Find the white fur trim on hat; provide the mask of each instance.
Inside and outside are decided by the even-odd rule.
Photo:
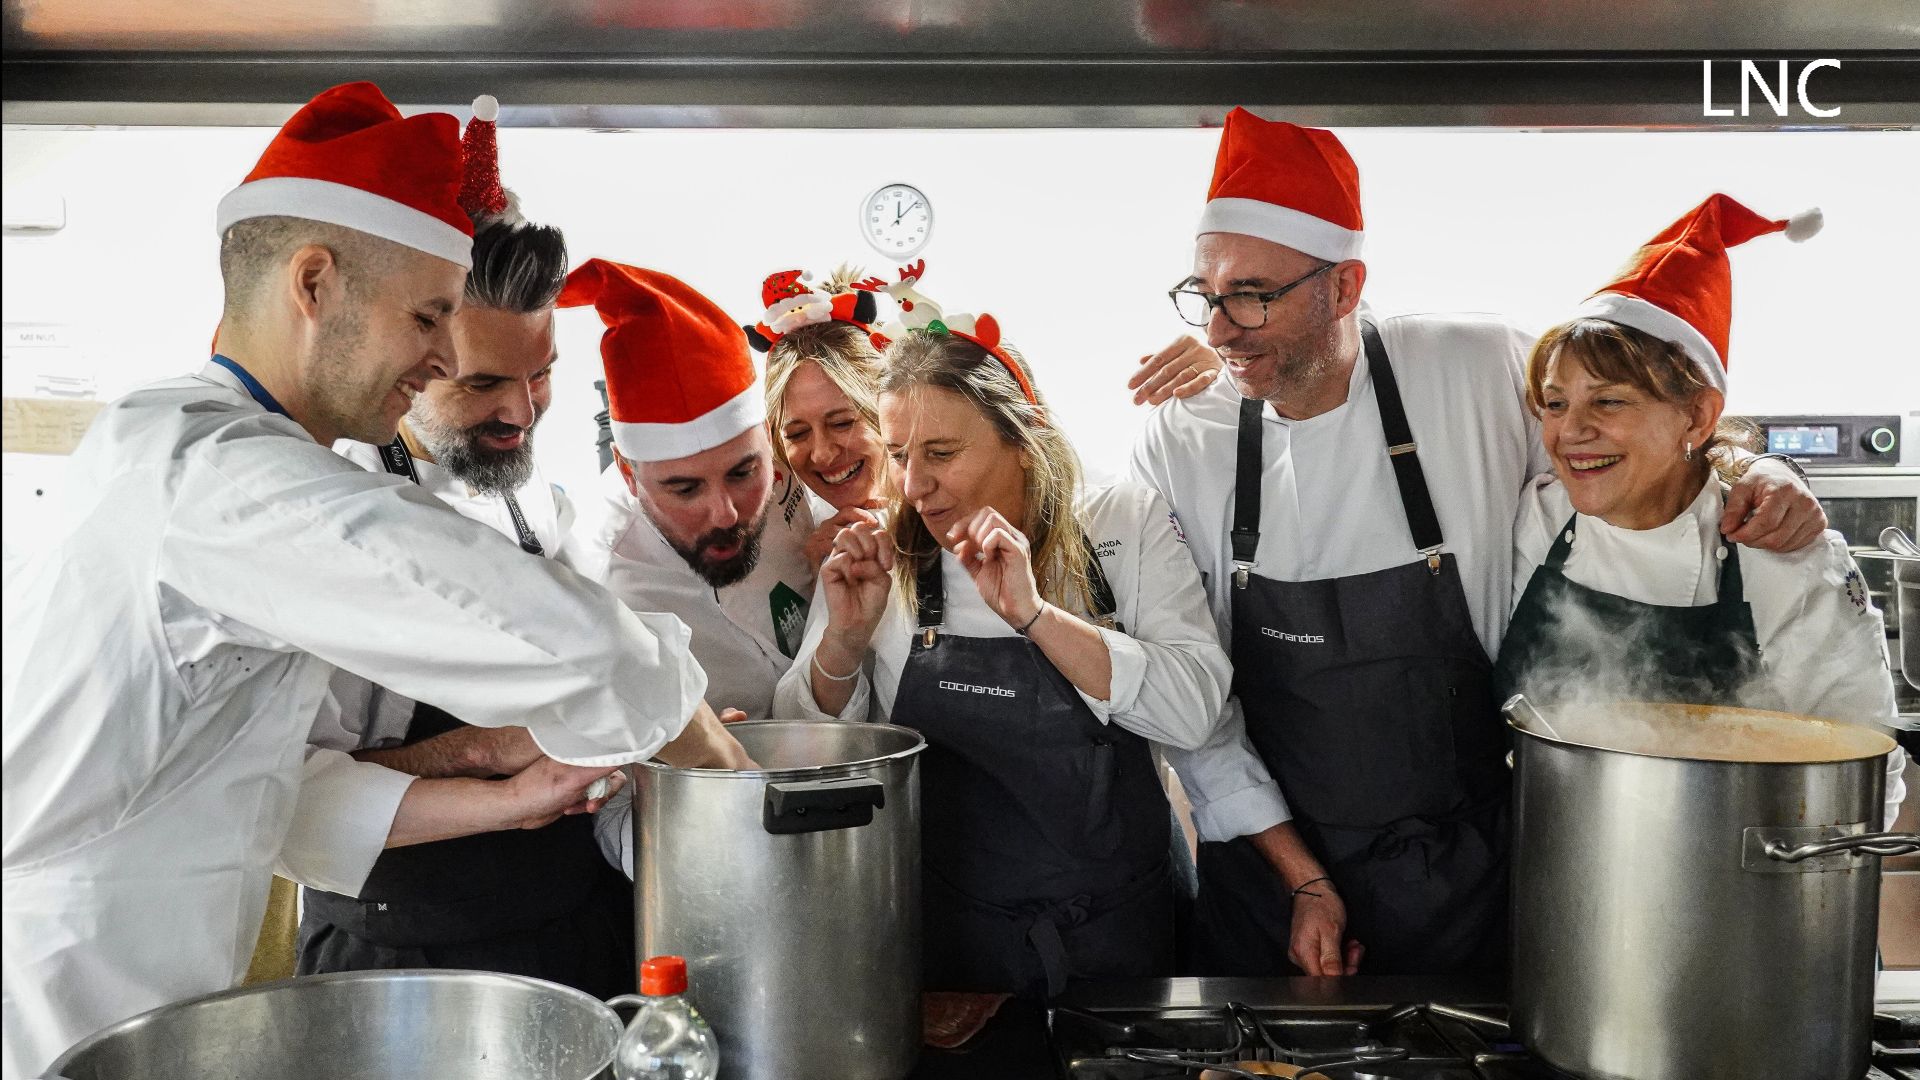
[[[1662,340],[1678,345],[1696,362],[1712,385],[1723,392],[1727,389],[1726,372],[1713,345],[1687,320],[1642,298],[1618,293],[1603,292],[1587,300],[1574,314],[1574,318],[1596,318],[1608,320],[1642,331]]]
[[[1324,219],[1287,207],[1252,199],[1226,197],[1210,200],[1203,211],[1197,233],[1221,232],[1248,235],[1292,248],[1310,256],[1333,262],[1360,258],[1365,232],[1347,229]]]
[[[757,381],[733,399],[693,420],[676,424],[611,421],[614,441],[622,456],[633,462],[656,462],[688,457],[721,445],[766,422],[764,397]]]
[[[270,177],[242,184],[222,198],[217,209],[217,231],[223,235],[234,224],[254,217],[285,216],[333,224],[359,231],[428,253],[470,270],[473,239],[453,225],[401,203],[349,185],[300,177]]]

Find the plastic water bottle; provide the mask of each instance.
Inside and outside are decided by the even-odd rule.
[[[613,1063],[615,1080],[718,1080],[719,1053],[711,1028],[684,995],[688,984],[685,960],[677,955],[650,958],[641,965],[640,996],[617,998],[614,1003],[635,1003],[639,1008],[617,1046]]]

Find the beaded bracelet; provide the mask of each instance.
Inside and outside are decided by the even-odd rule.
[[[855,670],[845,675],[836,676],[826,671],[819,662],[816,652],[811,659],[812,666],[819,675],[831,682],[842,683],[854,680],[861,672],[857,665]]]

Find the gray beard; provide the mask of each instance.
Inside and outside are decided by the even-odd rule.
[[[491,451],[479,445],[479,438],[486,434],[498,434],[498,425],[488,422],[468,429],[448,430],[440,426],[434,417],[416,403],[407,421],[439,465],[472,489],[482,494],[506,496],[518,491],[531,478],[534,465],[532,427],[528,428],[520,446],[510,451]]]

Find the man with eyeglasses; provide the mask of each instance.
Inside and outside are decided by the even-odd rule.
[[[1266,121],[1237,108],[1227,119],[1190,276],[1171,292],[1177,310],[1224,360],[1227,380],[1155,411],[1133,455],[1133,474],[1167,498],[1187,535],[1236,669],[1235,695],[1212,742],[1195,752],[1168,751],[1191,800],[1200,839],[1193,961],[1201,974],[1500,972],[1505,967],[1510,774],[1490,673],[1511,601],[1512,524],[1524,484],[1550,467],[1523,397],[1522,366],[1532,338],[1495,317],[1421,314],[1379,320],[1360,305],[1365,276],[1357,169],[1333,133]],[[1825,516],[1776,461],[1754,472],[1729,499],[1728,539],[1789,551],[1817,536]]]

